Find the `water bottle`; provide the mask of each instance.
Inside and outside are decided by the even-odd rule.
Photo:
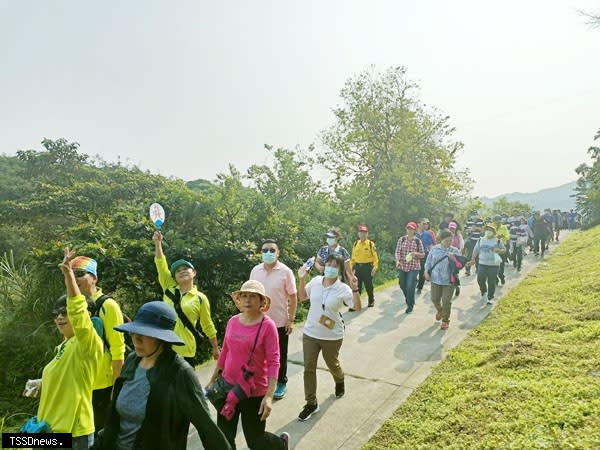
[[[310,258],[305,261],[304,266],[309,272],[311,268],[312,268],[315,262],[315,258],[314,256]]]

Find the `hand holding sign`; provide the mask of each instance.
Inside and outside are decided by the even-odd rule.
[[[151,221],[154,223],[157,230],[161,230],[160,229],[165,220],[165,213],[163,207],[158,203],[153,203],[150,207],[149,213]]]

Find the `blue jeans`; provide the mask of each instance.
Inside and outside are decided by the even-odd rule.
[[[402,291],[405,297],[407,306],[409,310],[413,309],[415,301],[415,287],[416,289],[417,276],[420,271],[417,270],[405,272],[403,271],[399,271],[399,283]]]

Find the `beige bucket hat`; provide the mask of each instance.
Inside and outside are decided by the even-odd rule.
[[[271,303],[270,297],[266,295],[265,289],[263,284],[256,280],[249,280],[244,282],[239,290],[232,292],[231,296],[237,307],[240,295],[245,292],[248,293],[255,293],[260,295],[265,301],[265,305],[260,309],[264,312],[268,311],[270,307]]]

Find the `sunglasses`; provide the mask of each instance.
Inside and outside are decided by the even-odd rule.
[[[67,316],[67,308],[65,307],[58,307],[60,308],[53,309],[52,313],[54,317],[58,317],[60,315]]]
[[[277,250],[274,248],[264,248],[260,251],[262,251],[262,253],[276,253]]]
[[[74,270],[73,272],[75,277],[77,278],[81,278],[88,274],[88,272],[84,270]]]

